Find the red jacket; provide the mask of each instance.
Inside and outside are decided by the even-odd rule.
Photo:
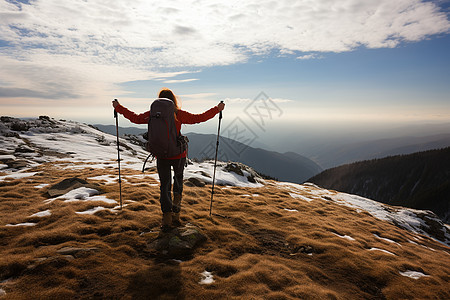
[[[219,111],[218,107],[216,106],[203,113],[199,114],[193,114],[182,110],[178,110],[175,121],[177,132],[180,132],[182,124],[194,124],[204,122],[214,117]],[[132,122],[138,124],[148,124],[149,119],[150,115],[150,111],[139,114],[134,113],[123,106],[119,104],[115,109],[119,113]],[[186,151],[181,154],[177,156],[169,158],[167,159],[177,159],[181,158],[186,157]]]

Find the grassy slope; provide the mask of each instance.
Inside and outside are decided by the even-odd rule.
[[[117,175],[112,165],[105,165],[105,169],[63,170],[51,163],[32,169],[41,173],[26,179],[0,182],[0,282],[8,278],[12,279],[0,285],[7,293],[5,299],[111,298],[116,299],[294,299],[413,299],[450,299],[450,249],[425,237],[419,237],[373,217],[308,193],[304,196],[316,199],[311,202],[291,198],[287,190],[271,185],[256,189],[234,188],[218,188],[215,195],[214,212],[220,215],[209,219],[209,188],[185,187],[183,221],[199,226],[210,239],[194,253],[192,258],[181,263],[160,257],[146,247],[155,236],[160,222],[159,188],[137,178],[130,178],[123,185],[124,198],[137,201],[128,205],[117,215],[104,210],[93,215],[78,215],[74,213],[105,204],[88,202],[64,203],[58,200],[45,205],[44,189],[33,188],[40,183],[57,183],[63,178],[78,176],[85,178],[106,174]],[[65,258],[55,252],[65,246],[100,248],[74,259]],[[417,280],[401,276],[398,271],[414,270],[430,275]],[[201,271],[211,271],[216,281],[210,285],[199,285]],[[109,199],[119,199],[117,184],[103,185]],[[19,223],[27,221],[39,222],[35,227],[4,227],[9,223]],[[32,213],[51,209],[52,216],[41,218],[28,218]],[[380,251],[370,251],[371,247],[390,251],[396,256]],[[393,240],[398,244],[379,239],[374,234]],[[42,263],[36,263],[37,258],[52,257]],[[124,175],[139,174],[135,171],[123,170]],[[353,241],[342,238],[335,234],[352,236]],[[299,210],[290,212],[284,208]]]

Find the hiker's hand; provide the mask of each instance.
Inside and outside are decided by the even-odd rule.
[[[112,104],[114,108],[115,109],[119,104],[120,103],[116,100],[114,100],[113,99]]]
[[[217,105],[219,112],[223,110],[225,106],[226,105],[222,102],[221,102]]]

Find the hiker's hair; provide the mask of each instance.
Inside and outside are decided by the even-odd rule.
[[[175,111],[177,111],[181,109],[181,106],[178,99],[175,95],[170,89],[166,88],[162,88],[159,93],[158,96],[158,98],[165,98],[169,99],[173,101],[175,105]]]

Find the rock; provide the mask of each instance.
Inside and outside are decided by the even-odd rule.
[[[155,250],[161,254],[166,255],[170,257],[177,257],[179,258],[189,256],[191,255],[194,249],[207,240],[206,236],[200,232],[200,229],[192,225],[186,225],[183,227],[179,227],[174,229],[170,232],[161,234],[147,246],[150,248]]]
[[[25,145],[21,145],[19,146],[15,149],[15,153],[31,153],[36,152],[33,149]]]
[[[16,131],[28,131],[29,127],[29,126],[27,122],[19,121],[14,121],[11,126],[11,130]]]
[[[42,115],[44,116],[39,116],[38,119],[42,121],[55,122],[51,120],[49,116]]]
[[[450,233],[445,225],[434,212],[430,211],[423,211],[416,214],[419,218],[423,220],[426,226],[421,226],[421,229],[431,236],[445,243],[447,243],[450,239]]]
[[[91,253],[99,250],[99,248],[91,247],[93,248],[85,248],[69,247],[65,247],[58,250],[57,249],[57,253],[62,255],[65,256],[79,257],[87,255]]]
[[[17,132],[7,131],[8,132],[4,132],[1,134],[5,137],[9,137],[20,138],[19,134]]]
[[[60,256],[39,258],[35,259],[33,264],[29,265],[25,271],[27,273],[39,273],[49,268],[50,267],[58,269],[66,265],[72,260],[74,259],[74,257],[70,255],[62,255]]]
[[[13,160],[15,161],[7,162],[7,164],[8,166],[13,169],[20,169],[24,168],[28,166],[28,161],[24,160]]]
[[[1,116],[0,119],[1,122],[6,123],[10,123],[18,119],[16,119],[12,117],[5,116]]]
[[[242,169],[242,166],[238,163],[230,162],[225,166],[225,170],[227,170],[229,172],[233,172],[241,176],[244,176]]]
[[[97,190],[101,193],[104,193],[103,192],[99,187],[99,186],[95,184],[91,184],[84,180],[76,177],[72,177],[74,178],[68,178],[50,187],[50,188],[47,192],[47,193],[50,197],[54,197],[63,195],[70,191],[81,187],[85,187],[92,188]]]
[[[255,171],[251,168],[241,163],[235,162],[229,162],[224,168],[225,170],[229,172],[233,172],[241,176],[246,176],[247,180],[252,183],[256,183],[257,182],[256,178],[261,178],[261,176]]]
[[[6,164],[10,163],[8,162],[12,162],[17,158],[13,155],[9,154],[3,154],[5,155],[0,155],[0,162],[2,162]]]
[[[197,178],[193,177],[186,179],[186,185],[189,186],[203,187],[207,184],[205,182]]]

